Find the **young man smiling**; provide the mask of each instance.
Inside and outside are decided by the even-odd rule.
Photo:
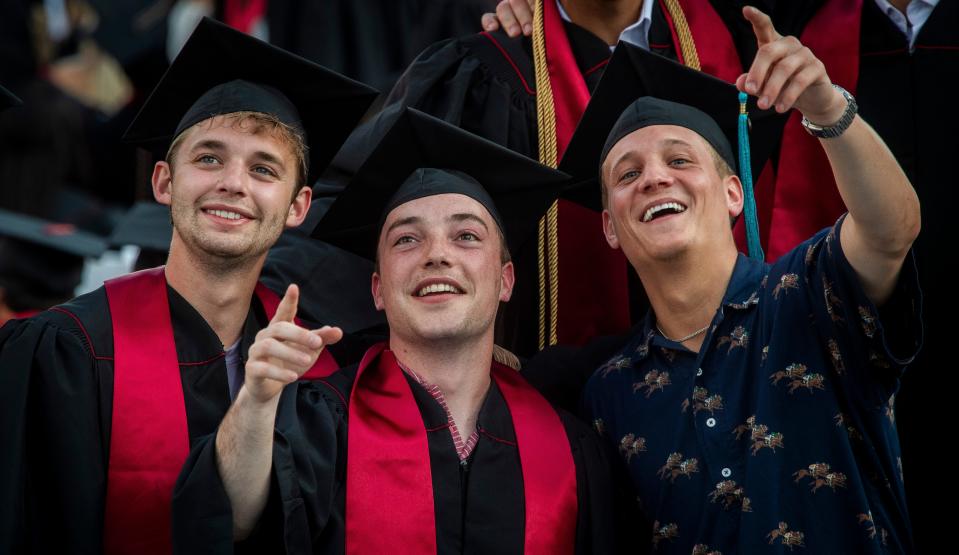
[[[509,300],[516,278],[508,253],[535,231],[537,220],[559,192],[564,175],[423,114],[404,110],[313,234],[378,262],[372,281],[373,298],[390,323],[390,340],[369,350],[359,365],[345,368],[323,381],[293,384],[318,354],[305,330],[290,327],[296,300],[284,299],[273,322],[251,347],[245,384],[215,436],[195,449],[180,478],[174,502],[175,541],[184,551],[200,545],[225,546],[240,537],[263,551],[283,544],[288,552],[341,553],[383,553],[398,548],[410,553],[617,553],[613,523],[629,513],[615,511],[603,448],[589,428],[553,408],[514,371],[493,361],[493,323],[500,303]]]
[[[921,345],[920,299],[910,248],[920,228],[919,205],[914,191],[885,144],[857,114],[854,98],[832,85],[821,63],[793,37],[781,37],[761,11],[745,8],[760,47],[754,65],[736,81],[738,89],[758,97],[759,109],[800,110],[828,157],[849,213],[771,265],[737,253],[729,221],[743,211],[745,197],[729,135],[736,136],[737,90],[674,65],[670,71],[649,71],[662,62],[637,53],[634,73],[664,94],[636,99],[618,117],[599,156],[606,238],[611,247],[622,249],[642,281],[652,307],[637,334],[588,380],[584,399],[594,422],[620,449],[653,532],[653,545],[662,553],[755,553],[804,547],[815,553],[913,553],[893,404],[901,373]],[[709,106],[709,114],[691,105]]]
[[[156,163],[152,179],[155,198],[170,207],[174,232],[167,266],[109,280],[104,287],[28,320],[12,321],[0,331],[2,434],[0,497],[0,552],[170,553],[170,501],[175,478],[193,440],[214,431],[243,380],[242,365],[256,332],[266,325],[280,300],[257,281],[267,252],[284,228],[300,224],[309,208],[312,182],[370,104],[375,92],[325,69],[209,20],[201,23],[131,126],[126,138],[168,149],[167,159]],[[315,365],[316,372],[331,371],[339,365],[327,352]]]

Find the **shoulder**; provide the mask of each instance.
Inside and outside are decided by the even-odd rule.
[[[10,323],[21,335],[33,335],[56,334],[58,339],[78,343],[94,358],[111,358],[113,354],[113,334],[108,303],[104,287],[101,287],[93,291],[77,297],[69,301],[46,310],[28,319]]]

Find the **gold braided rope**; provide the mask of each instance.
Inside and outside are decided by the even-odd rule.
[[[546,233],[546,218],[541,218],[539,223],[538,246],[539,293],[539,330],[538,341],[539,349],[542,350],[545,346],[546,325],[545,321],[546,307],[546,296],[545,292],[546,288],[546,262],[545,257]]]
[[[543,3],[539,0],[534,7],[532,43],[536,90],[539,154],[539,161],[545,165],[555,168],[557,164],[557,143],[555,109],[546,56]],[[548,344],[553,346],[557,341],[558,291],[558,242],[557,231],[558,211],[555,201],[540,223],[539,234],[539,292],[540,296],[539,309],[539,349],[545,348],[547,326],[549,331]],[[546,303],[547,290],[549,294],[549,320],[547,324]]]
[[[687,22],[682,8],[678,0],[663,0],[673,22],[680,43],[680,47],[685,66],[701,71],[701,67],[696,46]]]
[[[550,324],[549,345],[556,345],[558,341],[558,255],[558,204],[555,200],[547,213],[548,250],[549,254],[548,260],[549,264],[551,282],[550,291]]]

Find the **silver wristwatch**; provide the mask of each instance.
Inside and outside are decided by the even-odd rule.
[[[811,122],[805,117],[802,118],[802,124],[806,131],[815,137],[820,138],[832,138],[840,136],[851,124],[858,110],[858,106],[853,96],[845,89],[833,83],[833,86],[840,92],[847,102],[847,106],[840,119],[830,126],[821,126]]]

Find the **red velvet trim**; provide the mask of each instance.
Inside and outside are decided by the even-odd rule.
[[[349,407],[346,501],[346,554],[351,555],[394,552],[398,549],[410,553],[436,553],[435,518],[428,442],[422,419],[411,390],[392,352],[387,350],[384,342],[369,349],[359,368],[351,395]]]
[[[739,75],[743,73],[742,65],[727,28],[722,20],[712,7],[709,2],[702,0],[678,0],[697,48],[697,53],[702,71],[731,83],[735,82]],[[682,50],[675,34],[673,38],[676,51]]]
[[[621,250],[613,250],[607,243],[603,232],[601,214],[572,202],[561,199],[558,203],[559,285],[558,318],[558,344],[583,345],[596,336],[622,333],[630,327],[628,276],[627,261]]]
[[[557,149],[556,160],[560,160],[588,103],[590,94],[572,51],[562,20],[555,2],[543,0],[544,31],[547,63],[554,104]]]
[[[392,352],[381,343],[368,350],[362,361],[352,390],[349,411],[347,487],[346,494],[346,554],[391,553],[401,546],[404,553],[436,553],[435,513],[428,444],[422,418],[408,383]],[[525,553],[569,555],[574,550],[577,507],[575,468],[565,430],[555,410],[513,370],[494,363],[491,371],[508,405],[516,434],[524,482],[524,496],[526,500]]]
[[[547,401],[514,370],[495,362],[492,366],[492,374],[509,408],[517,440],[523,477],[524,494],[526,505],[525,540],[524,553],[531,554],[572,555],[574,551],[577,511],[577,488],[575,467],[565,429],[557,413]]]
[[[507,61],[512,67],[516,73],[527,93],[534,96],[536,94],[535,90],[531,89],[522,73],[516,64],[507,52],[491,34],[487,32],[480,33],[494,44],[494,45],[501,53]]]
[[[920,45],[918,44],[914,46],[916,49],[927,50],[945,50],[952,51],[959,50],[959,46],[945,45],[938,46],[936,45]]]
[[[169,554],[172,550],[170,534],[172,490],[181,466],[189,453],[188,431],[182,388],[170,316],[164,270],[161,266],[107,281],[105,285],[113,326],[115,365],[114,370],[112,423],[104,529],[104,549],[106,553]]]
[[[503,439],[491,434],[484,429],[480,429],[480,433],[490,439],[494,441],[515,447],[517,444],[516,442]]]
[[[821,229],[833,224],[846,209],[837,189],[830,165],[819,141],[807,133],[801,126],[801,114],[794,110],[790,116],[784,131],[770,222],[771,232],[766,249],[767,260],[773,261]],[[828,74],[833,82],[855,93],[859,66],[859,46],[862,0],[849,0],[841,2],[826,2],[808,23],[800,39],[825,65]]]
[[[195,362],[183,362],[179,363],[179,366],[200,366],[204,365],[209,364],[221,358],[225,358],[225,352],[217,355],[207,360]]]
[[[663,14],[668,27],[669,28],[675,53],[679,64],[685,65],[684,57],[676,29],[672,17],[663,0],[659,0],[661,11]]]
[[[312,380],[326,377],[333,373],[339,369],[339,365],[327,347],[321,353],[311,369],[301,376],[300,380]],[[264,308],[267,318],[272,321],[281,300],[280,297],[263,284],[258,282],[254,292]],[[295,323],[302,326],[302,322],[297,318],[294,318]]]

